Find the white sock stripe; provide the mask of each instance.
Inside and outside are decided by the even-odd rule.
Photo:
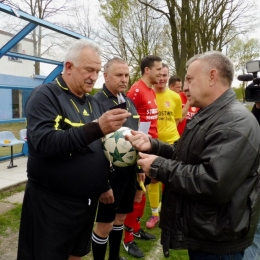
[[[151,208],[153,214],[154,213],[158,213],[159,212],[159,208]]]
[[[120,225],[122,226],[113,226],[112,230],[116,231],[120,231],[124,229],[124,225]]]
[[[95,243],[100,244],[106,244],[108,240],[109,237],[105,238],[98,238],[93,232],[92,234],[92,239]]]

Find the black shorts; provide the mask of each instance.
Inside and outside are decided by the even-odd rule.
[[[109,223],[113,222],[115,219],[116,213],[121,214],[126,214],[132,212],[133,210],[134,199],[136,191],[137,174],[136,172],[138,167],[134,166],[129,167],[115,168],[114,178],[110,178],[110,185],[113,191],[114,197],[114,203],[110,204],[104,204],[100,202],[99,203],[98,211],[97,215],[96,222]]]
[[[70,255],[79,256],[83,256],[90,253],[91,237],[96,211],[98,199],[82,201],[74,199],[57,196],[38,188],[29,181],[28,182],[26,188],[23,204],[18,245],[18,255],[17,260],[47,260],[68,260]]]

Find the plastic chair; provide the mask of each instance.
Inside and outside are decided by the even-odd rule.
[[[10,146],[11,148],[11,160],[9,166],[7,168],[9,169],[15,167],[17,167],[17,165],[14,165],[13,162],[13,146],[16,145],[20,144],[24,144],[26,142],[16,139],[13,133],[9,131],[3,131],[1,132],[0,133],[0,146],[5,147]]]
[[[27,142],[27,129],[21,129],[20,132],[20,139],[25,142]]]
[[[20,140],[24,141],[25,143],[23,144],[22,153],[26,156],[28,156],[28,151],[27,136],[27,129],[21,129],[20,132]]]

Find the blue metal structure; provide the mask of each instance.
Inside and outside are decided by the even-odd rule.
[[[29,24],[27,25],[8,42],[0,49],[0,59],[5,55],[7,56],[35,61],[51,64],[58,65],[49,76],[45,79],[44,83],[47,83],[55,79],[55,78],[62,70],[63,66],[62,62],[47,59],[28,55],[17,53],[9,52],[12,48],[29,34],[33,30],[38,26],[42,26],[46,28],[71,37],[76,39],[87,38],[81,35],[43,20],[28,14],[19,10],[14,9],[9,6],[0,3],[0,12],[3,12],[12,15],[29,22]]]
[[[5,56],[34,61],[55,65],[56,65],[53,71],[44,79],[42,83],[47,83],[53,81],[57,76],[63,69],[63,62],[48,59],[34,56],[27,55],[19,53],[9,52],[15,46],[22,40],[38,26],[41,26],[64,35],[77,39],[86,38],[86,37],[66,29],[53,24],[49,22],[45,21],[33,16],[4,4],[0,3],[0,11],[19,18],[28,22],[29,22],[25,27],[3,46],[0,49],[0,59]],[[27,90],[31,90],[35,87],[29,86],[25,86],[2,84],[0,82],[0,89],[10,89]],[[20,122],[24,122],[26,118],[18,118],[20,119],[0,120],[0,125],[1,123]],[[15,157],[20,156],[24,154],[17,154],[13,156]],[[1,157],[0,160],[4,159],[8,159],[8,157]]]

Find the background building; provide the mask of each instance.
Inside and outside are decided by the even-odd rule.
[[[24,108],[26,101],[32,90],[28,87],[34,87],[42,83],[44,77],[39,76],[34,74],[34,62],[29,60],[19,59],[21,58],[7,56],[3,56],[0,60],[0,85],[4,86],[4,88],[0,88],[0,120],[7,120],[21,118],[25,118]],[[33,41],[30,39],[24,38],[16,45],[9,51],[12,52],[24,54],[33,56]],[[12,39],[14,35],[8,32],[0,30],[0,49],[8,42]],[[21,88],[7,88],[10,86],[18,86]]]
[[[34,62],[33,62],[29,60],[24,60],[14,57],[3,56],[0,60],[0,74],[4,74],[11,75],[26,77],[33,77],[34,71]],[[25,54],[33,56],[34,55],[33,46],[33,41],[30,39],[24,38],[16,45],[9,51],[12,52],[24,54]],[[5,45],[8,41],[12,39],[14,35],[8,32],[7,32],[0,30],[0,48]]]

